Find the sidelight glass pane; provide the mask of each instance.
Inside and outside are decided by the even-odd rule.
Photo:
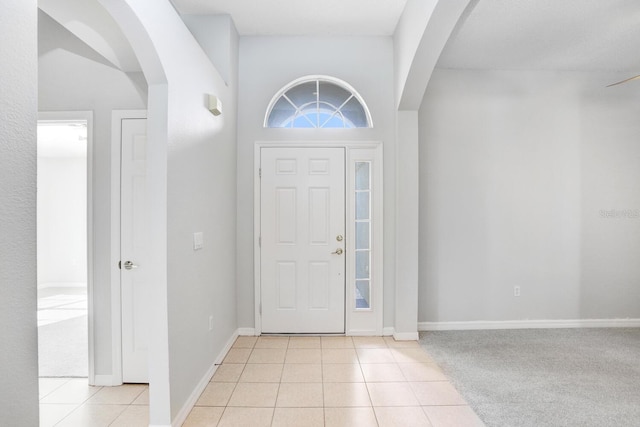
[[[356,174],[356,190],[370,190],[370,162],[356,162],[356,168],[355,166]]]
[[[367,279],[371,276],[369,274],[370,272],[370,264],[369,266],[370,260],[369,251],[356,251],[356,279]]]
[[[371,307],[370,300],[370,280],[356,280],[356,309],[367,309]]]
[[[370,205],[369,200],[370,196],[369,192],[356,192],[356,220],[364,220],[369,219],[369,210]]]
[[[369,249],[370,243],[370,231],[369,222],[356,222],[356,250]]]

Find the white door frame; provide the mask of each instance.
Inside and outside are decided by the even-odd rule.
[[[95,349],[94,334],[93,279],[94,247],[93,218],[93,166],[94,162],[93,133],[93,111],[47,111],[38,113],[38,121],[86,121],[87,125],[87,304],[88,326],[88,380],[90,385],[95,377]]]
[[[122,363],[122,325],[120,268],[119,268],[121,245],[121,168],[121,155],[122,119],[147,119],[147,110],[113,110],[112,115],[111,141],[111,242],[110,263],[111,285],[111,317],[112,349],[112,377],[104,376],[103,381],[95,385],[114,386],[123,384]]]
[[[355,292],[345,292],[345,335],[383,335],[383,329],[383,179],[383,166],[382,143],[377,141],[297,141],[257,141],[254,146],[254,296],[255,335],[260,335],[262,331],[261,296],[261,250],[260,246],[261,224],[261,185],[260,181],[261,149],[270,147],[285,148],[319,148],[328,147],[345,149],[346,236],[346,265],[345,286],[348,291],[355,279],[355,256],[349,248],[355,237],[354,212],[355,186],[353,174],[355,161],[370,161],[373,166],[371,178],[372,182],[372,254],[371,264],[375,267],[371,274],[372,286],[371,309],[355,309]]]

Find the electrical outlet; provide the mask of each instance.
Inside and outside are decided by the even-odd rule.
[[[513,290],[514,296],[515,297],[520,297],[521,295],[521,290],[520,286],[514,286]]]
[[[210,315],[209,318],[209,331],[212,331],[214,326],[214,324],[213,315]]]

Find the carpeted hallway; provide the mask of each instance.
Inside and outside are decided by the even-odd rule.
[[[640,425],[640,328],[617,328],[613,329],[558,329],[421,332],[420,343],[438,364],[474,410],[489,427],[594,426],[630,427]]]

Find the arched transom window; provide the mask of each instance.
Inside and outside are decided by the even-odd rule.
[[[270,128],[361,128],[372,127],[371,117],[366,105],[358,93],[349,85],[341,80],[326,76],[312,76],[295,80],[280,90],[273,98],[267,110],[264,126]]]

